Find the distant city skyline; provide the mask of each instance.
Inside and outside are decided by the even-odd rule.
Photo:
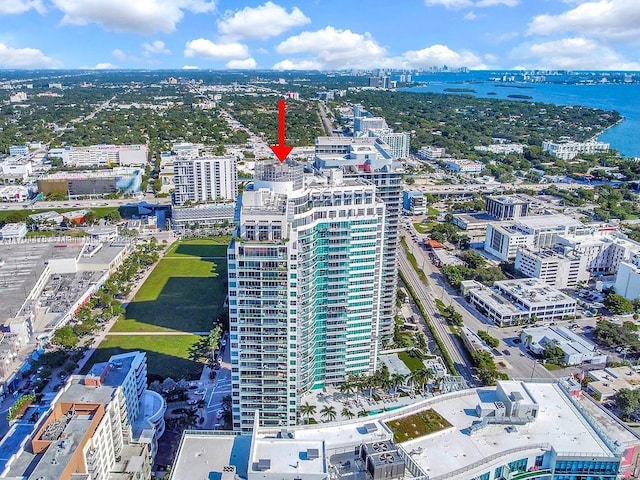
[[[636,47],[640,32],[640,3],[635,0],[406,0],[392,3],[380,0],[365,2],[328,0],[301,1],[297,0],[253,1],[221,0],[147,0],[141,3],[122,0],[5,0],[0,2],[0,17],[4,27],[0,35],[0,69],[36,68],[147,69],[318,69],[322,70],[382,68],[413,69],[446,66],[451,68],[500,69],[640,70],[640,54]]]

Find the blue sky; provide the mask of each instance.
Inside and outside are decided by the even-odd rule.
[[[509,69],[514,68],[640,70],[640,0],[275,0],[271,1],[227,0],[0,0],[0,68],[120,68],[311,69],[427,68],[432,66],[467,67],[474,69]]]

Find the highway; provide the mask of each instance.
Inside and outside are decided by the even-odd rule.
[[[155,204],[170,204],[172,198],[156,198],[152,195],[148,194],[141,198],[135,197],[131,197],[119,199],[98,199],[82,200],[44,201],[16,203],[2,203],[0,208],[4,210],[20,210],[27,209],[31,210],[66,209],[72,208],[87,209],[97,207],[120,207],[118,206],[144,201]]]

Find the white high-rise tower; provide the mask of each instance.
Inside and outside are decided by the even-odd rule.
[[[288,426],[296,424],[301,394],[312,389],[341,382],[350,374],[371,373],[375,370],[380,340],[379,336],[385,203],[376,197],[375,186],[360,179],[344,179],[340,170],[332,170],[328,176],[303,175],[302,166],[291,161],[281,164],[269,162],[257,165],[254,185],[243,193],[240,202],[238,226],[228,250],[228,266],[232,389],[234,430],[252,430],[255,410],[260,410],[263,423],[269,426]]]

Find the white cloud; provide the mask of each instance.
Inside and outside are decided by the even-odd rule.
[[[301,60],[293,60],[285,59],[273,65],[272,69],[277,70],[322,70],[323,68],[322,64],[314,60],[303,59]]]
[[[32,9],[36,10],[39,14],[43,14],[47,11],[41,0],[2,0],[0,3],[0,15],[19,14],[24,13]]]
[[[426,6],[443,6],[449,9],[458,9],[472,7],[474,3],[470,0],[425,0]]]
[[[100,62],[93,66],[82,66],[81,68],[85,69],[98,70],[109,70],[116,69],[120,68],[118,66],[108,62]]]
[[[233,12],[227,12],[223,18],[217,22],[218,30],[220,34],[235,38],[254,38],[265,39],[277,36],[294,27],[301,26],[312,22],[299,8],[294,7],[289,14],[284,8],[269,1],[264,4],[254,8],[249,7]]]
[[[287,38],[276,47],[276,51],[281,54],[293,54],[302,53],[314,55],[315,61],[329,68],[357,68],[371,65],[383,59],[386,53],[385,49],[378,44],[369,33],[361,34],[355,33],[349,30],[339,30],[327,25],[323,30],[313,31],[306,31],[298,35]]]
[[[521,62],[520,67],[527,69],[556,69],[579,70],[640,70],[640,63],[627,60],[620,54],[609,47],[590,39],[579,37],[573,37],[541,43],[526,44],[518,46],[511,51],[510,57]]]
[[[197,70],[200,68],[197,66],[189,65],[185,65],[181,68],[184,70]]]
[[[63,12],[62,24],[79,25],[97,24],[108,30],[118,32],[129,32],[145,34],[151,34],[157,32],[173,32],[184,15],[184,10],[188,10],[194,13],[202,13],[215,11],[215,0],[139,0],[135,1],[127,0],[51,0],[54,6]]]
[[[528,34],[545,35],[566,32],[574,32],[580,35],[588,32],[589,36],[595,36],[605,38],[637,38],[640,33],[640,3],[636,0],[599,0],[581,3],[574,8],[558,15],[545,14],[534,17],[528,28]]]
[[[146,42],[142,44],[143,50],[143,55],[148,56],[155,54],[169,54],[172,52],[168,49],[167,49],[164,42],[160,40],[156,40],[150,43],[146,43]]]
[[[425,0],[425,6],[442,6],[448,9],[455,9],[455,10],[474,7],[479,8],[498,6],[502,5],[504,6],[513,7],[519,4],[520,0],[479,0],[475,1],[469,0]]]
[[[186,43],[184,53],[185,57],[200,57],[218,60],[239,60],[246,59],[250,57],[249,51],[247,46],[243,44],[235,42],[227,43],[215,43],[207,39],[199,38]]]
[[[45,55],[41,50],[32,48],[16,48],[10,47],[4,44],[0,43],[0,68],[22,68],[26,69],[39,68],[58,68],[62,66],[60,62]]]
[[[464,21],[465,20],[471,21],[476,19],[477,17],[477,15],[472,11],[468,11],[463,17]]]
[[[255,69],[257,66],[257,61],[252,57],[242,60],[232,60],[226,63],[225,67],[231,69]]]
[[[446,65],[451,68],[466,67],[473,69],[483,69],[487,68],[480,58],[471,52],[464,50],[457,52],[442,44],[435,44],[419,50],[406,52],[401,55],[400,60],[401,64],[399,66],[406,68],[424,68],[434,66],[441,66]]]

